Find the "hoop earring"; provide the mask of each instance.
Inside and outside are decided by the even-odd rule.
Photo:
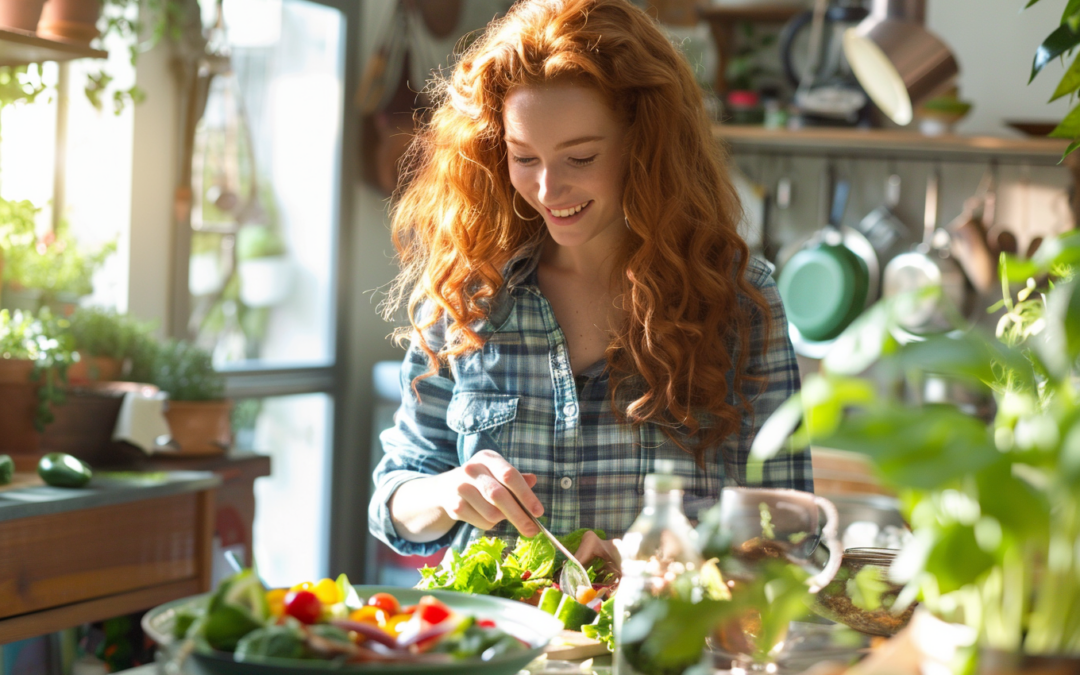
[[[540,214],[538,213],[531,218],[527,218],[522,215],[518,210],[516,206],[516,199],[519,193],[514,189],[512,199],[512,208],[514,212],[521,220],[525,221],[529,221],[534,220],[540,217]]]

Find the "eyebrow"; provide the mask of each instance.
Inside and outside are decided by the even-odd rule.
[[[604,140],[604,136],[597,136],[586,136],[568,140],[558,144],[555,148],[555,150],[559,150],[593,141],[600,141]],[[527,146],[527,143],[518,140],[508,136],[506,138],[506,142],[521,146]]]

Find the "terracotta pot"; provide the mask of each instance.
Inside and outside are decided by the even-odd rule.
[[[107,382],[119,380],[123,364],[121,360],[109,357],[90,356],[80,351],[80,360],[68,368],[68,381],[73,384],[79,384],[89,382]]]
[[[1080,675],[1080,654],[1071,656],[1065,655],[1056,656],[1050,655],[1032,655],[986,649],[981,649],[979,653],[979,662],[978,671],[979,675]]]
[[[87,45],[101,33],[96,26],[101,13],[102,4],[101,0],[48,0],[43,9],[40,20],[37,25],[37,33],[43,37]]]
[[[165,414],[173,441],[179,446],[177,454],[199,456],[225,453],[231,446],[232,442],[231,420],[232,400],[203,401],[171,401],[167,402]]]
[[[45,0],[0,0],[0,27],[35,33]]]
[[[0,359],[0,430],[0,454],[9,454],[13,456],[25,454],[37,454],[40,442],[40,435],[34,428],[34,420],[37,413],[38,399],[38,385],[30,380],[30,376],[34,365],[32,361],[15,359]],[[25,468],[16,460],[16,469],[21,471]]]

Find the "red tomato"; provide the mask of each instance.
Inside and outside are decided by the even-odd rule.
[[[494,620],[488,619],[481,619],[476,622],[477,626],[481,628],[495,628],[496,624]]]
[[[376,593],[369,598],[367,605],[377,607],[383,610],[388,616],[392,616],[401,613],[399,601],[392,595],[388,593],[383,592]]]
[[[435,600],[429,603],[423,603],[418,610],[422,620],[432,625],[440,623],[450,616],[450,610],[444,605]]]
[[[317,596],[310,591],[301,590],[299,591],[290,591],[285,597],[285,613],[306,624],[313,624],[317,622],[322,612],[322,605]]]
[[[405,614],[411,615],[415,613],[417,609],[417,604],[406,606],[401,608],[400,613]]]

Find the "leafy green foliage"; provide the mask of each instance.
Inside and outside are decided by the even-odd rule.
[[[596,640],[605,644],[609,651],[614,651],[614,598],[610,598],[601,604],[597,619],[594,623],[583,625],[581,631],[585,636]]]
[[[1058,58],[1063,58],[1073,53],[1080,42],[1080,3],[1075,0],[1068,0],[1065,5],[1059,25],[1043,42],[1036,50],[1029,79],[1029,84],[1047,64]],[[1050,137],[1069,139],[1073,141],[1065,151],[1063,158],[1080,146],[1080,105],[1072,110],[1056,128],[1050,133]],[[1053,101],[1066,96],[1074,96],[1080,88],[1080,56],[1078,56],[1066,70],[1062,76],[1050,100]],[[1039,0],[1031,0],[1025,7],[1033,6]]]
[[[121,360],[131,357],[139,348],[140,342],[151,339],[152,324],[141,322],[129,316],[120,314],[114,310],[94,307],[78,308],[69,318],[70,326],[75,348],[88,355],[114,358]]]
[[[908,584],[901,596],[917,598],[945,618],[973,626],[984,646],[1035,653],[1075,653],[1080,646],[1080,560],[1074,545],[1080,540],[1080,343],[1080,303],[1073,267],[1080,262],[1080,234],[1071,233],[1047,242],[1031,260],[1002,259],[1003,301],[991,309],[1006,309],[994,337],[975,329],[905,345],[889,344],[889,307],[868,314],[878,327],[852,326],[866,342],[863,352],[880,354],[875,363],[878,385],[828,371],[807,379],[802,392],[779,408],[780,421],[768,420],[751,449],[754,459],[765,459],[785,447],[798,448],[810,443],[862,453],[873,459],[880,479],[898,491],[915,535],[892,568],[892,575]],[[950,405],[912,405],[896,393],[932,374],[994,397],[997,412],[989,423]],[[1014,298],[1010,281],[1023,284]],[[1080,0],[1069,4],[1080,12]]]
[[[536,541],[542,534],[532,539],[520,538],[514,551],[526,554],[526,561],[519,560],[512,552],[504,557],[506,543],[497,538],[481,538],[473,542],[462,552],[451,550],[448,556],[438,568],[425,567],[420,570],[422,579],[416,587],[428,590],[449,590],[523,600],[530,598],[538,591],[552,583],[548,576],[534,576],[534,570],[551,572],[554,565],[554,547],[547,549]]]
[[[219,400],[224,397],[225,389],[224,377],[214,369],[211,356],[208,352],[192,344],[176,340],[170,340],[159,344],[149,340],[142,340],[137,343],[133,359],[131,378],[136,381],[150,383],[169,393],[170,399],[180,401],[196,401]]]
[[[66,319],[55,317],[46,307],[36,316],[20,311],[0,310],[0,358],[29,360],[34,362],[31,379],[39,384],[38,395],[38,407],[34,422],[35,428],[40,432],[54,420],[53,405],[63,404],[66,399],[67,369],[74,360],[74,348]]]
[[[63,292],[81,297],[93,292],[92,278],[95,273],[116,250],[116,242],[110,242],[91,252],[81,248],[71,235],[66,224],[62,221],[58,229],[39,238],[33,235],[33,219],[38,210],[28,202],[6,202],[0,206],[0,216],[7,215],[11,218],[10,233],[3,251],[5,259],[3,274],[4,281],[18,287],[41,290],[52,297]],[[4,235],[0,226],[0,238]]]

